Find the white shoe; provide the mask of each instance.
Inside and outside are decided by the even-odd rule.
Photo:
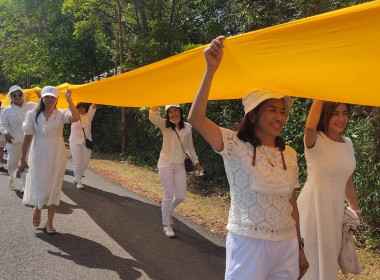
[[[76,184],[77,189],[84,189],[85,188],[83,184],[79,182],[79,183]]]
[[[164,226],[163,230],[166,237],[171,238],[175,236],[175,234],[171,226]]]
[[[12,177],[9,177],[8,186],[11,188],[15,188],[17,185],[17,179]]]

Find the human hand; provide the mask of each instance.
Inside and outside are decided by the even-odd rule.
[[[211,69],[215,71],[218,68],[223,56],[223,47],[224,49],[223,41],[227,38],[224,36],[218,36],[217,38],[213,39],[211,43],[207,46],[203,52],[204,55],[206,59],[207,64],[207,68]]]
[[[198,162],[195,166],[198,172],[204,171],[203,170],[203,168]]]
[[[12,139],[14,139],[14,138],[11,134],[7,133],[5,133],[4,136],[6,140],[8,143],[12,143]]]
[[[72,98],[71,97],[72,92],[68,87],[65,93],[65,96],[68,103],[71,103],[72,102]]]
[[[38,98],[41,98],[41,89],[34,89],[34,91]]]
[[[304,275],[308,269],[309,268],[309,264],[304,253],[304,251],[303,249],[299,251],[299,267],[300,271],[299,278],[297,279],[301,279]]]
[[[29,168],[28,163],[27,164],[26,160],[20,160],[18,166],[18,171],[21,172],[26,168]]]

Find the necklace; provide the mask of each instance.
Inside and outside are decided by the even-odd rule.
[[[255,166],[256,166],[256,145],[254,148],[252,161],[252,165]],[[287,166],[286,165],[284,156],[282,151],[280,151],[281,155],[281,157],[283,164],[283,169],[286,171],[287,170]],[[274,165],[271,166],[274,167]]]
[[[270,165],[273,167],[274,167],[274,165],[272,161],[274,159],[277,152],[277,148],[270,159],[268,156],[265,148],[263,146],[264,153],[268,163]]]

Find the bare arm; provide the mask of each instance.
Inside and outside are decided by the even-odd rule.
[[[155,112],[159,111],[158,110],[158,106],[152,106],[154,107],[150,107],[150,111]]]
[[[94,103],[92,103],[90,107],[92,109],[96,109],[96,104]]]
[[[34,90],[36,95],[37,95],[38,99],[41,99],[41,90],[40,89],[36,89]]]
[[[221,132],[218,126],[206,117],[206,112],[208,97],[214,75],[223,57],[223,42],[225,38],[224,36],[220,36],[211,42],[211,43],[204,51],[204,55],[206,59],[207,65],[202,81],[190,110],[188,121],[204,138],[215,150],[219,152],[223,150],[223,141]]]
[[[21,157],[18,168],[18,169],[21,173],[24,169],[29,167],[27,162],[26,160],[26,156],[28,153],[34,135],[25,135],[22,147],[22,152]]]
[[[71,96],[71,90],[67,89],[66,94],[65,92],[66,99],[69,105],[70,110],[73,116],[69,117],[68,121],[71,123],[78,121],[80,119],[80,115],[79,112],[73,102]]]
[[[317,127],[321,114],[322,109],[323,101],[319,100],[315,100],[312,105],[307,118],[305,126],[305,143],[307,148],[313,148],[315,144],[317,137]]]
[[[291,215],[295,221],[296,223],[296,227],[298,242],[301,243],[301,238],[299,220],[299,213],[296,200],[296,194],[295,190],[294,190],[291,197],[289,201],[293,208]],[[299,254],[299,262],[300,274],[298,279],[301,279],[306,272],[309,266],[309,264],[304,253],[304,249],[300,249]]]
[[[351,209],[353,209],[356,213],[358,215],[359,219],[361,219],[361,215],[360,208],[358,204],[357,198],[353,182],[352,176],[351,175],[347,182],[345,192],[346,199]]]

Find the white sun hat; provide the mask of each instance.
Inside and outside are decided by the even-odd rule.
[[[243,103],[245,115],[251,111],[255,108],[261,103],[266,100],[274,98],[275,99],[282,99],[284,100],[285,108],[285,112],[288,117],[288,115],[293,102],[291,98],[287,95],[279,93],[276,92],[270,89],[267,89],[257,88],[246,94],[242,100],[242,105]]]

